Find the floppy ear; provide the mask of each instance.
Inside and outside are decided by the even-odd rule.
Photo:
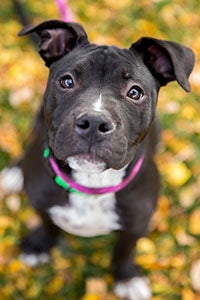
[[[194,55],[191,49],[188,48],[173,42],[161,40],[156,39],[148,37],[143,37],[131,46],[130,51],[137,51],[141,55],[144,62],[154,76],[159,81],[161,85],[165,85],[171,81],[176,80],[183,89],[188,92],[190,91],[190,85],[188,81],[188,78],[193,68],[194,64]]]
[[[82,26],[77,23],[72,22],[68,23],[60,20],[50,20],[41,23],[35,26],[33,25],[29,25],[22,29],[17,35],[22,36],[32,33],[37,33],[40,39],[39,44],[39,52],[48,67],[52,64],[51,63],[59,59],[69,52],[74,48],[81,43],[88,43],[87,35]]]

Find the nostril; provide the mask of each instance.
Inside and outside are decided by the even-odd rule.
[[[83,130],[87,130],[90,126],[90,124],[88,120],[79,120],[79,122],[77,122],[76,126],[81,129]]]
[[[107,133],[111,131],[112,129],[110,124],[106,123],[101,123],[98,128],[99,132],[102,133]]]

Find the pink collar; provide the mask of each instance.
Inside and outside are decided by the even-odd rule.
[[[144,160],[144,156],[141,156],[131,171],[128,177],[124,179],[121,183],[115,186],[106,187],[98,188],[89,188],[76,183],[71,178],[61,171],[59,167],[55,161],[52,156],[49,155],[48,158],[52,169],[55,174],[55,178],[54,179],[56,183],[65,189],[71,191],[69,192],[77,193],[81,193],[93,195],[98,195],[108,193],[114,193],[119,191],[125,188],[136,176],[140,170]]]

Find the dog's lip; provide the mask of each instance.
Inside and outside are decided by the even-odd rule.
[[[70,166],[71,169],[82,172],[93,173],[100,172],[104,171],[107,167],[105,162],[102,160],[93,156],[94,155],[88,154],[79,154],[81,155],[77,155],[71,156],[66,159],[66,163]]]

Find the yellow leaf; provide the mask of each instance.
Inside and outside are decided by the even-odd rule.
[[[156,250],[155,247],[154,243],[149,239],[147,238],[142,238],[138,240],[137,244],[137,248],[138,252],[147,253],[147,252],[150,253],[155,253]]]
[[[188,104],[187,105],[183,105],[185,106],[183,107],[181,113],[183,118],[189,119],[189,120],[193,119],[197,116],[197,112],[193,106]]]
[[[161,273],[157,273],[153,274],[151,278],[152,282],[152,286],[153,290],[155,293],[159,293],[166,292],[166,290],[169,290],[171,286],[171,284],[168,278],[168,277]]]
[[[157,267],[157,256],[154,254],[144,254],[146,255],[142,254],[144,255],[137,255],[135,260],[137,264],[147,268],[149,268],[153,265],[156,265]]]
[[[177,255],[172,257],[171,260],[171,266],[175,267],[177,269],[181,269],[185,267],[186,263],[186,258],[184,254],[179,254]]]
[[[191,234],[196,235],[200,235],[200,208],[197,209],[191,213],[190,217],[189,218],[189,230]]]
[[[9,272],[10,273],[14,273],[12,274],[19,272],[23,270],[23,271],[27,271],[27,267],[26,264],[25,264],[21,261],[17,259],[13,259],[9,264],[8,268]]]
[[[82,300],[102,300],[113,299],[107,291],[107,285],[105,280],[101,278],[88,278],[86,282],[86,293]]]
[[[3,150],[8,152],[14,157],[18,157],[21,153],[22,150],[19,141],[19,137],[17,132],[15,128],[11,124],[7,123],[0,126],[0,128],[1,135],[0,136],[0,146]]]
[[[182,162],[172,162],[167,165],[166,164],[166,169],[164,173],[165,173],[166,179],[172,186],[181,186],[185,184],[190,178],[192,174],[190,169],[188,169],[186,165]]]
[[[4,215],[6,216],[1,215],[3,216],[0,216],[0,227],[1,229],[5,229],[11,227],[13,224],[13,219],[11,217]]]
[[[192,206],[196,200],[196,199],[198,195],[198,188],[197,186],[193,184],[182,188],[179,193],[179,201],[181,206],[185,208]]]
[[[170,203],[169,205],[169,200],[166,196],[162,195],[159,199],[158,206],[159,211],[163,214],[161,215],[168,215],[169,209]]]
[[[64,284],[64,282],[63,277],[58,275],[59,276],[55,276],[51,281],[48,287],[48,293],[50,294],[54,294],[60,290],[61,290]]]
[[[182,300],[195,300],[195,296],[194,292],[190,289],[186,289],[186,288],[182,290]]]
[[[84,296],[83,299],[84,300],[101,300],[100,296],[93,294],[88,294]]]

